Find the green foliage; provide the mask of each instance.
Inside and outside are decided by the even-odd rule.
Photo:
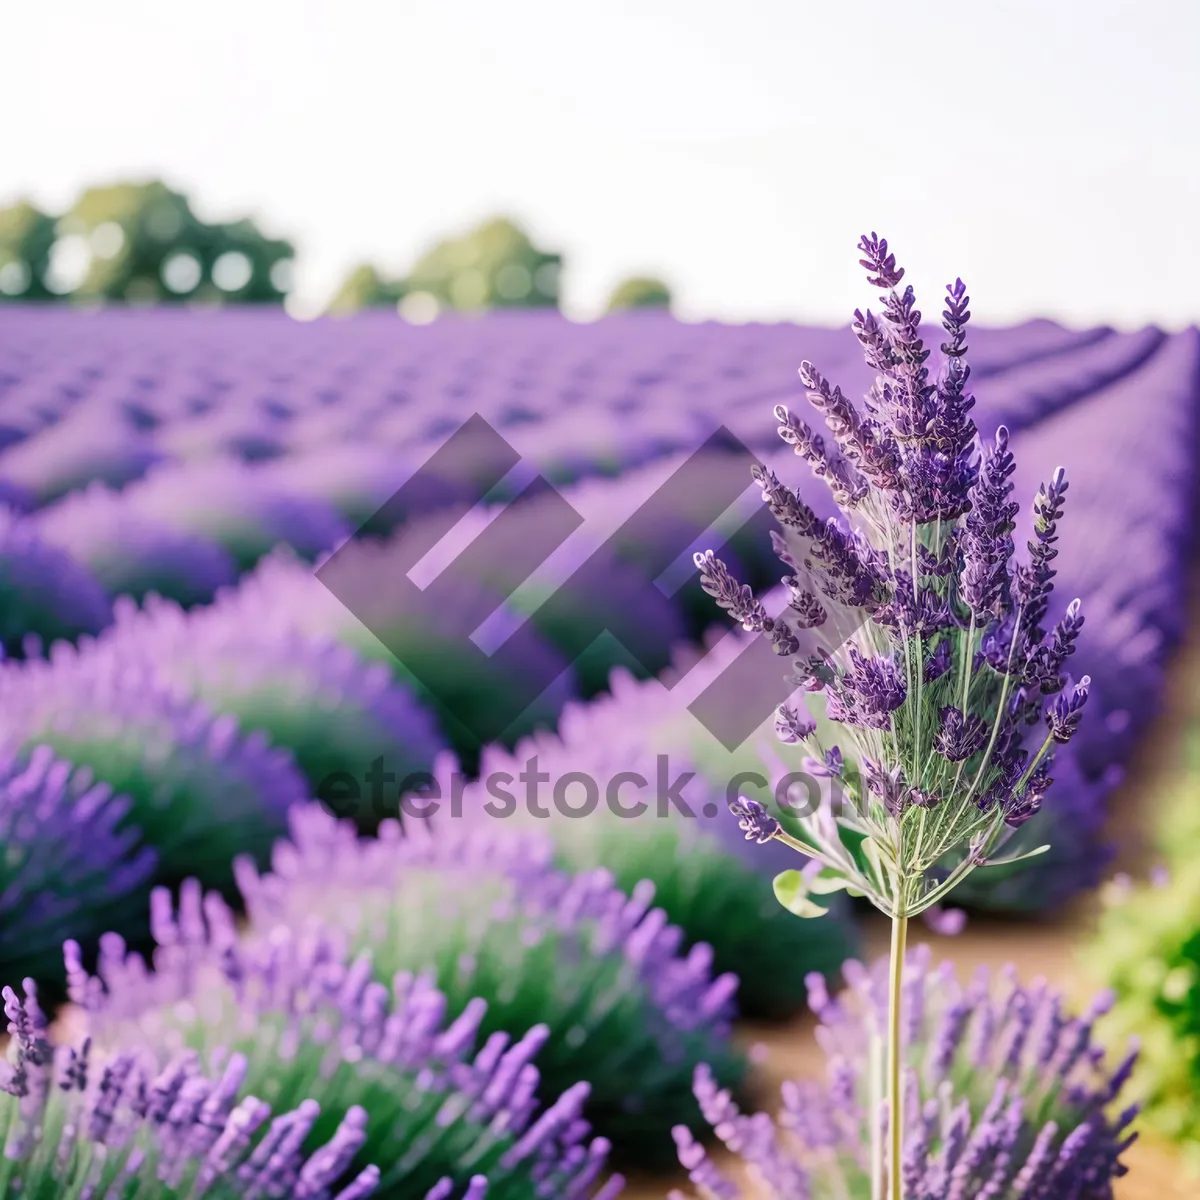
[[[467,311],[495,308],[557,308],[562,257],[537,248],[522,228],[510,219],[497,216],[464,235],[443,239],[417,261],[404,284],[408,292],[432,295],[441,307]]]
[[[386,278],[371,264],[361,264],[350,272],[336,291],[326,310],[331,316],[344,316],[363,309],[378,308],[396,308],[408,291],[403,281]]]
[[[649,308],[670,309],[673,295],[667,285],[658,278],[635,276],[621,281],[611,293],[606,306],[606,312],[610,312],[639,308]]]
[[[43,301],[54,297],[44,284],[51,248],[55,239],[54,219],[27,201],[22,200],[0,209],[0,302]]]
[[[1104,909],[1095,938],[1086,950],[1086,961],[1115,993],[1116,1003],[1101,1032],[1109,1040],[1133,1035],[1141,1040],[1142,1052],[1131,1086],[1144,1107],[1143,1123],[1180,1144],[1192,1165],[1200,1169],[1200,876],[1185,868],[1168,882],[1135,885],[1121,879],[1108,885],[1103,894]]]
[[[0,260],[25,263],[31,275],[27,288],[9,299],[47,298],[83,302],[161,303],[165,302],[238,303],[281,303],[287,291],[294,248],[288,241],[267,238],[250,219],[210,224],[197,218],[186,196],[157,181],[123,183],[86,189],[68,212],[56,221],[26,204],[0,211]],[[17,268],[11,269],[11,282],[17,283]]]

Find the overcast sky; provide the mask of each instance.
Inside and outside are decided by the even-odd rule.
[[[1197,218],[1200,213],[1200,0],[864,1],[838,0],[262,0],[15,0],[5,14],[1,77],[8,112],[0,145],[0,202],[25,194],[48,206],[66,206],[83,184],[154,175],[194,194],[203,217],[257,216],[267,231],[297,242],[297,293],[310,304],[324,300],[348,268],[365,257],[401,270],[431,239],[501,210],[519,218],[543,245],[567,254],[566,307],[585,317],[618,278],[630,272],[658,272],[673,284],[684,317],[840,321],[866,297],[853,244],[867,228],[887,235],[933,314],[935,290],[960,273],[969,285],[977,318],[990,324],[1042,314],[1076,322],[1188,324],[1200,319]]]

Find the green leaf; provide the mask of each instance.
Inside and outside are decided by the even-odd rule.
[[[981,869],[991,867],[1008,865],[1026,860],[1039,855],[1052,849],[1048,843],[1032,850],[1001,859],[989,860],[983,864]]]
[[[818,917],[826,914],[829,910],[818,905],[808,898],[808,886],[799,870],[787,870],[776,876],[773,882],[775,896],[784,908],[795,915],[804,918]]]
[[[815,875],[809,877],[807,881],[808,891],[815,895],[830,895],[850,887],[849,882],[843,874],[830,867],[825,866]]]

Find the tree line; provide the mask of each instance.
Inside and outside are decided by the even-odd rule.
[[[189,197],[158,180],[88,187],[65,213],[54,215],[24,199],[0,208],[0,302],[92,304],[282,304],[291,288],[296,248],[288,239],[269,237],[251,218],[209,224],[195,214]],[[429,320],[442,310],[469,311],[498,308],[558,308],[563,256],[536,245],[520,223],[502,215],[434,243],[404,275],[389,275],[370,262],[353,267],[336,290],[325,311],[340,316],[368,308],[390,308],[415,321]],[[620,282],[608,297],[606,311],[645,307],[670,308],[671,292],[660,279],[635,275]]]

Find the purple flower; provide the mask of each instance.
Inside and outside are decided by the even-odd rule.
[[[744,832],[746,840],[763,844],[774,838],[781,828],[777,819],[770,815],[764,806],[759,802],[749,798],[741,797],[729,802],[729,810],[738,821],[739,828]]]
[[[917,302],[885,240],[872,233],[858,243],[872,282],[885,289],[879,313],[856,310],[852,327],[874,381],[859,407],[809,361],[799,371],[810,403],[824,418],[838,454],[782,405],[775,410],[779,436],[830,481],[844,519],[830,518],[777,476],[770,458],[751,468],[768,510],[781,527],[772,543],[790,572],[783,580],[796,621],[786,637],[771,633],[777,649],[795,656],[791,676],[800,688],[824,696],[824,717],[846,726],[842,747],[851,773],[882,801],[827,822],[820,813],[796,814],[796,836],[822,864],[886,912],[920,913],[922,888],[900,901],[903,879],[944,878],[944,870],[994,858],[1015,827],[1043,808],[1041,791],[1025,789],[1049,749],[1033,731],[1045,719],[1055,740],[1067,740],[1079,726],[1082,698],[1063,695],[1063,665],[1074,649],[1084,622],[1075,603],[1047,636],[1043,626],[1055,571],[1051,567],[1067,483],[1059,471],[1037,493],[1028,563],[1014,565],[1014,456],[1005,424],[985,448],[978,441],[966,360],[969,299],[961,279],[947,288],[941,366],[933,368]],[[854,864],[851,835],[899,847],[904,860],[894,878],[867,878]],[[719,591],[748,621],[749,632],[768,634],[768,606],[724,569]],[[902,837],[896,826],[911,803],[939,812],[932,834],[924,817],[920,836]],[[797,740],[793,722],[781,715],[776,732],[786,744]],[[1022,851],[1046,821],[1022,832],[1010,851]],[[799,653],[799,628],[811,629],[818,646]],[[815,603],[826,615],[818,627],[807,619]],[[1095,863],[1102,857],[1091,844],[1079,854]],[[853,473],[834,478],[843,459]],[[956,887],[966,884],[966,871],[954,875]],[[866,485],[848,490],[850,477]]]
[[[209,601],[219,588],[235,583],[238,571],[233,559],[215,540],[185,531],[178,531],[150,517],[133,513],[122,494],[95,483],[83,491],[70,494],[35,517],[39,535],[48,543],[65,551],[91,571],[111,596],[130,595],[140,598],[152,592],[187,605]]]
[[[978,622],[1001,615],[1007,603],[1010,583],[1009,564],[1013,550],[1012,530],[1019,505],[1008,500],[1012,490],[1011,476],[1016,464],[1008,447],[1009,433],[1003,425],[996,432],[994,447],[985,456],[983,466],[971,491],[972,507],[967,516],[963,546],[964,563],[960,596]]]
[[[804,741],[816,731],[816,723],[806,713],[802,714],[788,705],[782,705],[777,709],[775,727],[776,735],[783,743],[792,744]]]
[[[219,458],[208,462],[164,465],[122,492],[122,503],[132,520],[153,521],[178,533],[202,537],[217,543],[234,559],[240,569],[247,570],[279,544],[289,545],[302,555],[313,558],[344,541],[350,531],[327,504],[273,485],[269,475],[244,462]]]
[[[176,694],[201,701],[215,712],[235,718],[243,730],[261,732],[274,745],[291,752],[314,791],[325,781],[343,774],[359,779],[367,766],[382,758],[398,780],[428,769],[445,746],[432,717],[408,691],[397,686],[385,665],[362,663],[348,647],[307,636],[290,624],[285,615],[266,626],[248,625],[224,604],[185,612],[177,605],[151,597],[140,610],[124,599],[117,601],[115,624],[102,635],[92,653],[107,655],[123,670],[143,668]],[[373,827],[383,815],[381,797],[364,798],[350,814],[364,827]],[[394,816],[398,797],[392,796],[385,801]]]
[[[1061,744],[1068,742],[1077,730],[1082,719],[1084,707],[1088,699],[1091,681],[1089,676],[1085,675],[1070,693],[1064,692],[1057,696],[1047,711],[1046,720],[1052,739]]]
[[[1127,1172],[1121,1157],[1136,1136],[1128,1131],[1137,1106],[1110,1113],[1129,1076],[1136,1049],[1111,1068],[1094,1040],[1094,1024],[1112,1001],[1102,996],[1081,1017],[1066,1016],[1063,999],[1043,982],[1023,988],[1010,967],[994,983],[981,973],[967,988],[957,983],[949,963],[934,969],[926,946],[906,962],[905,995],[906,1088],[903,1174],[909,1195],[949,1200],[991,1197],[1002,1200],[1099,1200],[1112,1195],[1112,1181]],[[696,1070],[695,1091],[718,1138],[758,1179],[763,1200],[804,1200],[869,1192],[864,1148],[871,1143],[869,1088],[871,1030],[887,1027],[886,962],[873,971],[847,963],[848,992],[831,1001],[821,980],[814,980],[812,1006],[822,1023],[817,1036],[827,1062],[827,1084],[785,1083],[778,1116],[744,1115],[703,1067]],[[680,1160],[703,1196],[724,1198],[742,1195],[688,1134],[676,1134]]]
[[[939,713],[940,724],[934,747],[951,762],[963,762],[982,749],[989,729],[978,715],[972,714],[966,716],[954,706],[943,706]]]

